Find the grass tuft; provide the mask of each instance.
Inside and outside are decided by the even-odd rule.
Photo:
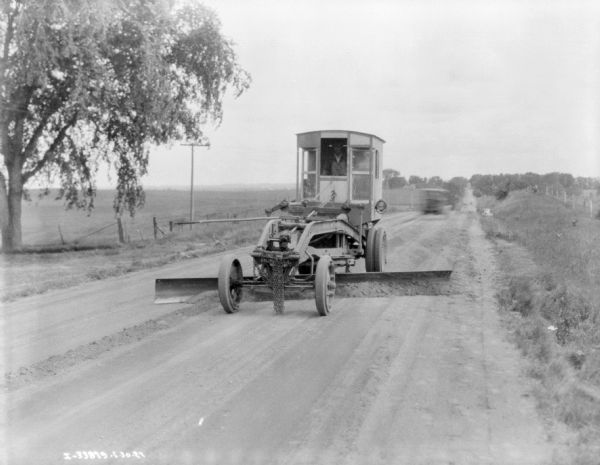
[[[543,317],[556,326],[556,338],[559,343],[563,345],[571,341],[573,333],[579,326],[580,324],[588,319],[591,313],[591,308],[589,303],[585,299],[569,290],[566,285],[563,284],[548,293],[547,292],[540,305],[540,312]]]
[[[538,362],[540,362],[544,365],[549,363],[552,359],[554,352],[554,348],[547,327],[547,323],[538,317],[523,319],[522,324],[516,328],[517,344],[524,354],[529,356]]]
[[[535,297],[532,286],[531,278],[524,276],[511,278],[506,288],[501,291],[497,297],[502,307],[510,311],[519,313],[523,316],[529,316],[533,312],[535,300]]]

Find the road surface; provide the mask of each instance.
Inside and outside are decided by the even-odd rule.
[[[235,315],[224,314],[215,295],[206,295],[193,304],[152,305],[153,281],[155,277],[208,276],[214,274],[220,257],[208,257],[24,299],[3,307],[5,380],[3,388],[4,430],[0,461],[10,464],[54,463],[241,464],[537,464],[549,462],[552,450],[530,396],[531,384],[523,374],[524,361],[507,339],[496,313],[494,257],[473,213],[455,211],[447,215],[406,217],[398,214],[385,221],[389,236],[387,270],[454,268],[450,295],[338,299],[330,316],[318,317],[313,301],[289,301],[283,315],[274,315],[271,303],[248,303]]]

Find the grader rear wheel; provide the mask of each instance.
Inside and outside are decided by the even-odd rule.
[[[366,263],[365,266],[367,272],[382,272],[387,261],[386,259],[387,245],[387,233],[382,227],[377,227],[370,230],[367,237]]]
[[[234,313],[239,310],[239,306],[242,296],[242,288],[243,276],[241,264],[238,259],[231,255],[226,255],[221,261],[218,277],[218,290],[219,298],[226,313]]]
[[[317,264],[315,278],[315,297],[317,310],[320,316],[326,316],[330,312],[335,291],[335,266],[330,256],[326,255],[320,258]]]

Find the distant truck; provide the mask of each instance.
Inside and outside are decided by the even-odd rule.
[[[449,205],[449,193],[447,190],[439,188],[424,188],[420,189],[421,195],[421,209],[424,214],[430,214],[428,213],[439,214],[443,212],[445,206]]]

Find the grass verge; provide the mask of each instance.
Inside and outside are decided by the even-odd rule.
[[[511,192],[508,198],[501,201],[489,198],[480,198],[478,208],[491,208],[493,217],[482,217],[481,222],[487,237],[495,243],[500,267],[506,278],[502,291],[497,296],[517,345],[530,361],[530,375],[539,381],[537,396],[540,407],[547,417],[561,422],[574,433],[566,452],[555,458],[555,464],[598,465],[600,455],[600,246],[600,221],[591,219],[551,198],[524,192]]]
[[[0,255],[0,282],[2,286],[0,290],[0,302],[8,302],[32,295],[44,293],[49,290],[66,288],[88,282],[160,266],[170,263],[202,256],[255,243],[259,237],[263,226],[262,222],[214,224],[198,226],[193,230],[169,234],[158,240],[139,240],[128,244],[76,249],[51,247],[47,249],[40,247],[28,250],[23,253],[6,254]]]

